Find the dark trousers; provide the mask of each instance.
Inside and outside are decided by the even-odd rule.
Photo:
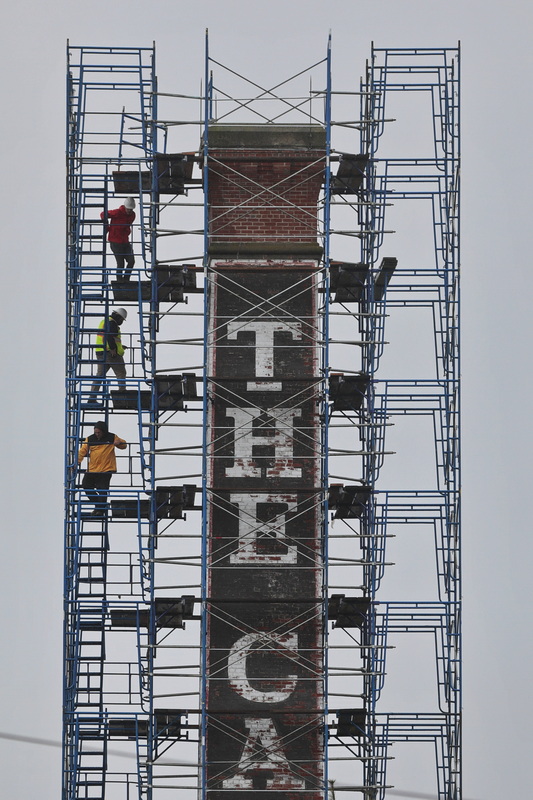
[[[96,396],[102,384],[102,379],[111,367],[118,379],[119,389],[125,389],[126,369],[123,356],[113,355],[108,351],[99,351],[96,353],[97,363],[96,376],[91,389],[90,400],[97,400]]]
[[[129,242],[125,243],[118,243],[110,242],[110,246],[117,263],[117,279],[126,281],[130,280],[131,273],[135,262],[132,245]]]
[[[90,502],[95,504],[96,509],[104,510],[106,506],[112,472],[86,472],[82,481],[82,486]]]

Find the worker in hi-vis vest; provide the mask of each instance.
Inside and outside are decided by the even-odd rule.
[[[124,354],[126,346],[121,343],[120,327],[127,317],[127,311],[123,307],[113,310],[108,318],[104,318],[99,325],[99,331],[96,337],[96,344],[95,348],[97,363],[96,376],[91,389],[90,402],[95,402],[97,393],[101,386],[104,377],[111,367],[114,371],[121,387],[125,388],[126,369],[124,361]]]

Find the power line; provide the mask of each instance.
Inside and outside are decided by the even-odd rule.
[[[48,739],[0,732],[0,739],[32,744],[43,746],[58,748],[62,747],[61,742]],[[436,795],[417,792],[392,789],[388,789],[386,794],[407,798],[411,798],[411,800],[439,800]],[[128,758],[136,758],[135,754],[130,754],[115,750],[109,750],[108,753],[121,757]],[[180,762],[180,766],[199,766],[192,762]],[[342,790],[342,785],[336,785],[334,788]],[[161,759],[159,763],[165,763]],[[176,762],[168,762],[174,764]]]
[[[8,740],[56,748],[62,748],[62,742],[41,738],[0,732],[0,739]],[[116,756],[131,759],[137,759],[136,755],[132,753],[126,753],[118,750],[108,749],[107,753]],[[180,762],[179,766],[186,766],[197,767],[199,764],[192,762]],[[176,765],[176,762],[160,759],[158,763]],[[100,752],[87,750],[86,752]]]

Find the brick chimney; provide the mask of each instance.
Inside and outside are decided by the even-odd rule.
[[[214,254],[283,255],[317,255],[317,207],[320,189],[323,183],[325,163],[325,130],[320,125],[215,125],[209,127],[209,186],[208,191],[210,252]]]

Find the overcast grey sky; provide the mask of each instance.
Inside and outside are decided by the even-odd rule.
[[[245,0],[58,1],[19,0],[4,9],[1,34],[2,158],[2,293],[2,478],[1,639],[3,648],[0,711],[0,731],[52,740],[60,739],[61,706],[63,384],[64,352],[64,103],[66,39],[77,45],[149,45],[156,40],[160,90],[197,93],[203,73],[204,29],[209,26],[213,54],[250,76],[269,74],[269,65],[286,75],[324,56],[328,30],[333,34],[333,73],[335,89],[356,89],[373,40],[377,46],[453,46],[461,39],[463,59],[463,428],[465,655],[465,797],[483,800],[524,797],[530,792],[531,694],[530,578],[533,550],[531,531],[531,295],[530,237],[531,147],[532,5],[524,0],[501,2],[474,0],[376,0],[372,3],[349,0]],[[58,800],[60,781],[59,750],[5,739],[0,744],[2,794],[12,800]]]

